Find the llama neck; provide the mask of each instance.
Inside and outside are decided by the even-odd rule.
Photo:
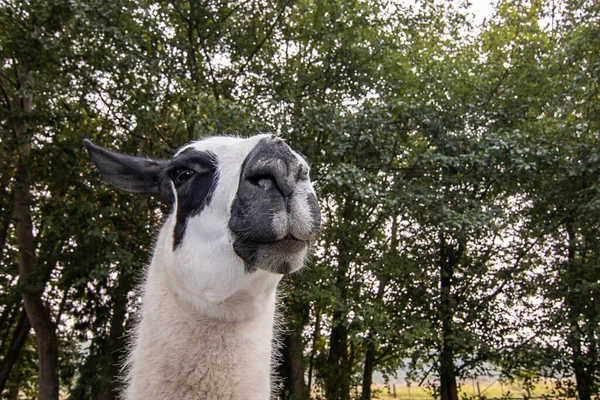
[[[154,261],[148,272],[139,323],[136,329],[129,361],[128,386],[126,394],[126,400],[170,398],[187,400],[198,399],[269,399],[271,394],[272,343],[276,296],[275,288],[278,278],[262,291],[251,293],[240,291],[219,304],[204,304],[200,307],[174,291],[167,282],[169,278],[164,265]],[[220,312],[226,317],[221,319],[213,317]],[[243,308],[243,312],[235,313],[237,308]]]

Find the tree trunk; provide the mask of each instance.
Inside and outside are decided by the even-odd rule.
[[[45,284],[36,273],[36,245],[33,233],[33,226],[30,207],[31,203],[28,162],[30,151],[29,127],[25,120],[18,120],[14,126],[15,136],[20,145],[14,184],[14,200],[13,209],[18,249],[18,259],[19,283],[25,308],[29,321],[35,332],[39,361],[39,400],[57,400],[59,395],[58,368],[58,346],[55,326],[51,319],[50,312],[44,304],[42,298]],[[32,112],[32,96],[27,93],[24,97],[15,99],[14,104],[16,109],[26,115]],[[21,71],[21,88],[26,94],[29,90],[29,74],[25,71]]]
[[[8,232],[12,218],[12,209],[13,196],[12,192],[9,193],[5,190],[0,194],[7,197],[7,203],[3,204],[3,208],[0,212],[0,259],[2,259],[6,242],[8,236]]]
[[[113,296],[114,302],[109,336],[103,346],[102,356],[103,360],[100,372],[104,375],[100,381],[100,388],[93,398],[96,400],[114,400],[118,398],[118,379],[123,359],[125,356],[125,318],[127,310],[128,293],[133,289],[133,281],[129,272],[121,272],[119,276],[119,282]]]
[[[367,348],[366,352],[363,372],[362,391],[362,400],[370,400],[371,394],[372,377],[376,363],[376,350],[374,328],[372,327],[369,332],[367,339]],[[387,278],[384,277],[380,282],[376,298],[375,305],[382,305],[383,297],[385,292],[385,288],[388,282]]]
[[[20,159],[16,175],[15,194],[15,220],[18,240],[19,280],[22,290],[22,295],[28,318],[35,332],[39,358],[39,400],[58,400],[58,350],[56,334],[56,329],[49,312],[43,303],[41,298],[43,290],[38,290],[34,270],[36,261],[35,254],[36,247],[33,236],[33,229],[29,206],[28,173]]]
[[[282,400],[292,400],[309,399],[309,392],[305,380],[304,350],[303,333],[304,329],[309,320],[309,305],[301,300],[295,300],[291,297],[285,307],[288,311],[286,318],[287,325],[286,332],[287,333],[283,339],[283,346],[281,350],[282,362],[279,369],[281,378],[283,379],[283,389],[281,395]]]
[[[583,353],[581,348],[580,337],[577,331],[579,328],[571,324],[571,332],[568,337],[568,343],[572,350],[573,354],[572,364],[576,380],[576,387],[579,400],[592,400],[592,392],[591,388],[592,382],[592,378],[586,370],[586,364],[583,359]]]
[[[454,354],[452,342],[454,340],[444,335],[443,342],[443,348],[440,359],[440,400],[458,400],[456,376],[454,365]]]
[[[25,310],[21,310],[18,321],[13,333],[10,345],[4,358],[0,363],[0,394],[4,391],[7,382],[13,367],[17,360],[21,350],[29,335],[31,325],[30,324],[26,314]]]
[[[330,349],[327,362],[327,372],[325,375],[325,384],[326,398],[329,400],[348,400],[350,396],[351,372],[352,366],[349,359],[348,344],[347,311],[346,300],[347,302],[349,284],[348,273],[353,251],[349,243],[352,241],[344,237],[339,241],[339,251],[336,284],[340,294],[340,298],[337,306],[333,313],[331,324]],[[340,227],[343,227],[345,223],[350,224],[354,217],[354,205],[351,200],[347,200],[344,205],[342,212]]]
[[[332,326],[332,330],[330,338],[330,350],[328,358],[328,369],[327,378],[325,384],[326,388],[326,398],[329,400],[348,400],[350,388],[350,369],[348,361],[349,357],[348,350],[348,330],[345,325],[346,321],[346,313],[339,311],[333,312]]]
[[[314,362],[316,351],[317,343],[320,336],[321,322],[321,307],[317,305],[315,314],[315,325],[312,337],[312,347],[309,361],[308,380],[308,387],[309,393],[312,389],[313,376]]]
[[[367,347],[363,372],[362,391],[362,400],[370,400],[371,394],[372,376],[375,368],[376,358],[375,334],[374,327],[371,327],[367,338]],[[389,277],[385,274],[379,278],[379,284],[374,304],[383,306],[383,298],[385,293],[385,289],[389,281]],[[398,226],[397,217],[392,220],[390,247],[390,252],[396,252],[398,248],[398,240],[397,236]]]
[[[363,373],[362,388],[362,400],[371,400],[371,393],[372,377],[374,369],[375,361],[375,345],[373,341],[372,335],[369,335],[364,367]]]
[[[349,359],[348,346],[347,312],[344,306],[343,310],[338,309],[333,312],[332,319],[332,326],[330,338],[330,349],[327,361],[327,371],[325,375],[325,384],[326,398],[329,400],[348,400],[350,395],[351,371],[352,366]],[[347,267],[340,269],[336,285],[340,290],[342,304],[345,304],[347,296],[347,279],[346,277]]]
[[[455,251],[454,246],[445,242],[444,234],[440,232],[440,297],[439,312],[442,328],[441,334],[442,338],[442,347],[440,355],[439,375],[440,377],[440,400],[458,400],[456,374],[454,363],[454,350],[455,342],[453,325],[454,307],[452,296],[452,281],[454,268],[460,256],[460,250]]]
[[[2,336],[0,344],[0,354],[4,354],[7,344],[8,346],[8,337],[9,337],[14,323],[17,318],[17,316],[21,314],[21,310],[22,306],[20,296],[15,296],[13,299],[12,295],[6,302],[4,306],[4,310],[0,316],[0,331],[2,331]]]
[[[568,319],[570,328],[567,337],[567,342],[572,351],[572,365],[575,376],[577,389],[579,400],[591,400],[592,396],[593,372],[592,366],[588,364],[585,359],[587,358],[582,349],[581,345],[583,332],[579,325],[580,309],[585,307],[585,302],[589,299],[583,299],[577,295],[579,292],[578,288],[579,270],[578,266],[576,237],[572,220],[567,220],[566,227],[568,238],[567,284],[569,286],[566,293],[566,302],[568,310]]]
[[[285,336],[284,341],[284,345],[282,351],[281,377],[284,378],[283,385],[283,391],[281,394],[281,400],[292,400],[309,399],[309,392],[304,377],[303,343],[302,332],[304,325],[298,325],[290,334]]]

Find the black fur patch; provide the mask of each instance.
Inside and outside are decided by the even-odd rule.
[[[176,191],[177,200],[176,223],[173,235],[173,250],[175,250],[181,245],[186,230],[188,218],[197,215],[210,203],[213,194],[213,190],[216,186],[219,178],[218,176],[216,156],[209,152],[202,152],[192,149],[186,149],[171,161],[166,171],[168,177],[174,184]],[[193,171],[185,181],[179,182],[177,178],[180,173],[185,170]]]
[[[256,260],[259,248],[259,244],[252,242],[235,239],[233,245],[234,250],[238,256],[244,260],[244,264],[246,272],[250,273],[256,271]]]
[[[274,218],[277,213],[289,213],[291,205],[290,200],[292,193],[303,173],[303,167],[287,144],[280,140],[272,138],[265,138],[259,142],[246,158],[242,164],[238,189],[231,207],[231,216],[228,224],[231,231],[235,236],[233,248],[237,255],[244,260],[247,272],[252,272],[259,268],[264,268],[259,265],[258,255],[261,250],[267,251],[264,256],[269,257],[270,246],[279,242],[278,233],[274,227]],[[292,268],[286,261],[276,268],[270,267],[271,272],[282,273],[288,273]],[[293,250],[279,247],[271,251],[278,253]],[[311,216],[318,212],[318,204],[315,209],[311,209]]]

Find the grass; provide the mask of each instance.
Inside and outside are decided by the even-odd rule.
[[[479,390],[482,396],[488,399],[498,399],[503,397],[520,398],[524,398],[528,396],[527,391],[524,384],[501,382],[497,380],[484,378],[482,379],[462,381],[459,390],[459,398],[465,398],[477,399],[478,395],[477,383],[479,386]],[[427,388],[423,387],[413,386],[409,387],[405,384],[396,384],[396,397],[393,397],[393,387],[391,383],[388,390],[388,386],[378,385],[373,385],[372,389],[374,398],[385,400],[401,399],[402,400],[429,400],[433,398]],[[550,396],[552,393],[553,381],[547,380],[538,383],[530,389],[530,395],[534,398],[544,396]]]

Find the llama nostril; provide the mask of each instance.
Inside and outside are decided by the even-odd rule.
[[[248,177],[248,181],[249,181],[254,185],[259,187],[265,190],[271,189],[273,187],[277,186],[276,178],[273,176],[269,174],[261,174],[254,176]]]
[[[288,214],[291,213],[291,197],[292,193],[291,193],[287,195],[283,194],[284,201],[285,203],[286,211]]]
[[[287,214],[291,213],[291,197],[296,183],[289,177],[287,173],[279,173],[276,170],[275,174],[266,173],[262,173],[249,176],[247,179],[252,185],[265,191],[269,191],[273,189],[277,189],[283,198]]]
[[[251,184],[261,188],[264,190],[270,190],[274,188],[278,189],[281,193],[283,197],[290,196],[295,187],[297,182],[297,172],[291,172],[289,167],[281,162],[282,165],[277,164],[273,165],[268,165],[267,168],[257,168],[249,174],[246,179]]]

